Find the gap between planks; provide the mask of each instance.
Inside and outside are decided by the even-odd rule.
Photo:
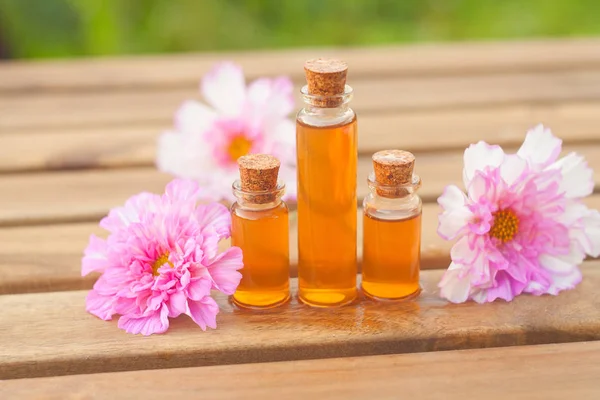
[[[489,400],[546,400],[572,398],[580,400],[597,399],[600,388],[598,381],[600,374],[600,342],[586,342],[465,350],[393,355],[387,355],[220,366],[137,371],[14,380],[0,382],[0,391],[6,398],[91,399],[174,398],[181,400],[197,398],[200,392],[204,398],[223,399],[304,400],[311,398],[334,400],[371,399],[398,399],[400,392],[404,398],[460,400],[478,398]]]
[[[472,302],[456,305],[449,304],[438,298],[436,286],[442,271],[424,271],[422,275],[423,293],[416,301],[400,303],[380,303],[362,301],[354,305],[335,309],[315,309],[294,303],[265,312],[249,312],[233,309],[223,296],[217,297],[222,310],[218,317],[219,329],[203,332],[185,315],[172,321],[168,334],[142,338],[126,334],[117,328],[117,321],[104,322],[86,313],[84,307],[85,291],[0,296],[0,317],[10,323],[0,325],[0,379],[170,368],[390,354],[598,340],[600,336],[600,264],[594,261],[582,265],[584,279],[576,289],[563,292],[558,296],[520,296],[510,303],[499,301],[483,306]]]
[[[600,40],[591,38],[574,39],[551,39],[530,41],[482,42],[446,44],[425,44],[360,48],[323,48],[269,51],[234,52],[103,58],[98,57],[84,59],[35,62],[0,62],[0,95],[18,95],[24,93],[38,93],[48,91],[112,91],[120,89],[191,87],[218,61],[231,60],[242,65],[248,78],[286,74],[298,81],[303,79],[302,67],[306,59],[317,57],[335,57],[347,61],[351,67],[350,73],[353,78],[396,76],[467,75],[530,71],[534,72],[567,70],[600,66]]]
[[[400,148],[415,152],[428,153],[434,151],[462,150],[470,144],[481,140],[504,146],[518,146],[523,141],[526,131],[542,121],[568,144],[578,143],[581,150],[586,150],[582,145],[600,143],[600,102],[587,103],[576,102],[551,105],[540,104],[448,111],[435,111],[424,113],[388,113],[377,115],[359,115],[359,153],[368,156],[376,151],[388,148]],[[53,170],[151,166],[154,162],[157,140],[161,132],[168,128],[167,124],[152,124],[141,126],[62,128],[58,131],[43,129],[0,137],[0,172],[19,172]]]
[[[6,228],[0,229],[0,269],[4,271],[0,283],[0,294],[39,292],[87,289],[91,288],[97,277],[96,273],[81,278],[81,257],[92,233],[105,238],[107,233],[95,223],[79,223],[77,224],[65,224]],[[450,260],[450,250],[453,243],[441,239],[437,234],[437,216],[440,210],[437,204],[425,204],[423,208],[421,252],[421,266],[422,270],[448,267]],[[290,216],[290,258],[291,264],[290,273],[293,278],[297,273],[297,233],[296,216],[293,212]],[[359,270],[362,256],[362,212],[360,209],[357,216],[358,226],[358,247]],[[600,209],[600,194],[586,199],[586,203],[590,208]],[[228,239],[220,244],[222,250],[230,245]],[[32,249],[32,243],[37,244]]]
[[[492,106],[554,104],[570,101],[593,102],[600,99],[600,68],[596,70],[582,70],[530,73],[509,73],[500,75],[478,76],[376,79],[349,81],[355,90],[352,106],[361,115],[372,113],[429,111],[438,109],[484,108]],[[76,127],[149,123],[170,124],[174,112],[181,103],[187,99],[199,97],[198,91],[195,85],[187,89],[116,92],[51,93],[12,97],[0,97],[0,133],[14,133],[20,131]],[[294,90],[297,108],[301,105],[298,86]]]

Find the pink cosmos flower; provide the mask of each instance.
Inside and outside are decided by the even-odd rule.
[[[250,153],[272,154],[281,161],[280,177],[286,184],[286,199],[295,198],[296,187],[295,158],[295,130],[293,122],[287,118],[294,107],[292,82],[286,76],[273,79],[259,78],[246,87],[242,68],[228,61],[215,66],[201,81],[201,93],[212,108],[193,100],[186,101],[176,113],[174,130],[165,132],[158,140],[157,165],[160,170],[182,177],[195,179],[206,189],[212,200],[234,200],[230,185],[238,178],[237,158]]]
[[[196,204],[202,194],[196,181],[175,180],[167,185],[163,196],[143,192],[130,198],[123,207],[114,208],[99,224],[111,234],[104,240],[92,235],[82,261],[82,276],[96,270],[102,274],[86,298],[86,310],[104,320],[110,320],[114,314],[120,314],[118,326],[130,333],[147,335],[165,332],[169,326],[169,318],[173,318],[186,313],[205,331],[207,327],[216,328],[216,316],[219,310],[218,305],[211,296],[211,288],[229,295],[234,293],[241,279],[242,253],[240,248],[233,247],[219,254],[218,243],[221,239],[229,237],[231,224],[230,215],[226,207],[217,203],[202,205]]]
[[[447,240],[457,239],[451,251],[452,262],[439,284],[442,296],[455,304],[470,299],[480,303],[493,301],[498,298],[509,301],[521,293],[530,293],[535,295],[552,294],[575,287],[583,278],[578,266],[587,255],[600,256],[600,212],[586,208],[581,199],[592,193],[594,185],[592,174],[582,156],[572,153],[558,160],[563,142],[541,125],[528,132],[525,141],[516,154],[505,154],[500,147],[482,142],[472,145],[465,151],[463,176],[467,196],[456,186],[448,186],[438,201],[443,210],[439,217],[438,235]]]

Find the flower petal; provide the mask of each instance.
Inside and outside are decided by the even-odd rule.
[[[525,287],[525,283],[515,280],[505,271],[497,271],[495,278],[494,286],[487,289],[487,301],[492,302],[499,298],[510,302],[513,298],[521,293]]]
[[[589,244],[586,246],[584,246],[586,253],[595,258],[600,256],[600,211],[593,209],[589,209],[587,213],[582,220],[584,225],[583,232],[588,240]]]
[[[461,208],[465,205],[467,200],[466,196],[461,189],[454,185],[449,185],[444,188],[443,194],[437,200],[439,205],[446,211],[450,211]]]
[[[205,227],[211,226],[214,230],[220,239],[227,238],[231,235],[231,215],[226,206],[219,203],[212,203],[207,205],[199,205],[194,213],[200,226]]]
[[[186,289],[189,299],[194,301],[198,301],[205,297],[210,295],[210,293],[212,286],[212,280],[208,277],[202,277],[200,278],[196,278],[192,279]]]
[[[216,316],[219,311],[219,307],[212,297],[206,296],[202,300],[196,301],[188,300],[188,314],[196,324],[198,324],[203,331],[208,327],[216,329]]]
[[[237,288],[241,279],[241,274],[237,271],[243,267],[242,250],[238,247],[231,247],[224,252],[218,255],[216,259],[209,265],[206,265],[214,283],[214,288],[228,295],[232,295]]]
[[[468,188],[472,179],[477,171],[483,172],[487,167],[498,167],[502,162],[505,156],[501,147],[496,145],[490,145],[482,141],[472,145],[464,151],[464,160],[463,179],[465,187]]]
[[[100,226],[105,229],[113,233],[118,231],[140,221],[140,217],[144,212],[155,211],[160,203],[160,196],[147,192],[143,192],[129,198],[123,207],[116,207],[110,210],[108,215],[100,221]]]
[[[185,295],[183,291],[175,291],[174,293],[170,294],[168,303],[169,317],[171,318],[175,318],[182,314],[186,312],[187,301],[187,297]]]
[[[446,240],[452,240],[468,227],[468,223],[469,219],[472,215],[471,211],[465,206],[467,199],[465,195],[455,184],[446,186],[442,195],[438,198],[438,202],[444,211],[438,215],[438,234]]]
[[[471,211],[465,206],[464,207],[441,213],[438,217],[438,227],[437,231],[439,236],[446,240],[452,240],[463,233],[468,229],[468,223],[472,215]]]
[[[165,199],[172,204],[186,202],[195,203],[201,195],[202,191],[199,185],[196,181],[188,179],[175,179],[168,183],[165,189]]]
[[[89,243],[84,252],[84,256],[82,260],[82,277],[94,271],[103,272],[108,265],[108,260],[106,256],[107,249],[107,245],[106,241],[92,234],[90,237]]]
[[[156,333],[163,333],[169,328],[168,309],[165,303],[160,309],[143,316],[138,316],[122,315],[118,322],[118,327],[125,330],[127,332],[133,334],[140,334],[147,336]]]
[[[248,103],[251,108],[250,112],[253,114],[264,114],[272,116],[285,117],[294,110],[293,83],[288,77],[279,77],[274,79],[266,78],[260,78],[252,82],[248,88]]]
[[[592,169],[588,167],[587,163],[583,157],[575,153],[571,153],[549,166],[549,169],[557,169],[561,171],[562,176],[562,180],[560,183],[560,190],[565,193],[566,198],[580,198],[590,195],[593,191],[594,185]]]
[[[222,114],[226,116],[239,116],[242,110],[244,102],[246,101],[246,93],[245,82],[243,72],[241,67],[231,62],[223,62],[218,64],[203,77],[201,85],[201,92],[205,99]]]
[[[469,238],[466,234],[454,244],[451,249],[451,258],[453,262],[463,265],[470,265],[475,261],[479,254],[480,250],[478,249],[471,249],[469,242]]]
[[[547,294],[556,295],[561,291],[575,288],[582,280],[582,276],[581,271],[575,266],[569,274],[563,275],[552,275],[552,280],[550,285],[546,291]]]
[[[559,275],[567,275],[571,274],[573,269],[583,260],[578,254],[577,252],[573,252],[573,253],[566,255],[555,256],[547,254],[543,254],[539,256],[539,261],[542,267],[547,270],[552,274]]]
[[[200,135],[211,127],[214,122],[217,115],[215,112],[203,104],[193,100],[188,100],[182,104],[175,114],[175,129],[183,134],[196,135]]]
[[[517,153],[518,156],[541,168],[543,168],[554,162],[558,157],[561,151],[562,145],[562,140],[554,136],[549,128],[545,128],[541,123],[534,128],[529,130],[523,143]]]
[[[511,186],[519,182],[526,172],[527,170],[527,161],[524,159],[516,155],[507,155],[500,166],[500,174],[505,183],[509,186]]]
[[[96,316],[101,319],[106,320],[111,320],[114,313],[115,315],[114,304],[117,298],[113,296],[107,296],[99,294],[96,290],[91,290],[86,297],[86,311]]]
[[[210,172],[215,170],[216,166],[214,159],[210,153],[211,150],[201,134],[185,135],[179,132],[167,131],[158,138],[156,164],[159,170],[165,172],[184,178],[192,178],[200,180],[203,184],[211,178]]]
[[[438,286],[440,289],[440,296],[453,303],[464,303],[469,297],[471,287],[471,283],[468,276],[461,276],[463,272],[464,266],[452,262],[442,278]]]

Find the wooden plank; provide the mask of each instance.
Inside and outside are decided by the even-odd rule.
[[[413,78],[387,78],[356,80],[351,82],[356,94],[352,103],[354,108],[361,114],[389,111],[417,111],[466,107],[478,108],[502,105],[543,103],[548,104],[570,101],[597,101],[600,97],[600,70],[566,71],[530,73],[513,73],[490,75],[453,76]],[[107,92],[47,93],[7,97],[0,97],[0,133],[9,133],[21,130],[41,129],[55,129],[67,127],[99,126],[142,123],[170,123],[174,111],[182,101],[199,96],[195,85],[188,88],[165,90],[127,91]],[[296,91],[297,106],[301,104],[297,86]]]
[[[315,309],[293,303],[283,307],[260,313],[234,310],[225,298],[217,297],[222,310],[218,318],[219,329],[203,332],[186,316],[172,321],[168,334],[151,336],[143,340],[116,329],[117,321],[103,322],[86,313],[84,309],[85,291],[0,296],[0,311],[2,320],[11,322],[0,326],[0,379],[18,378],[226,364],[233,364],[417,352],[584,341],[600,339],[600,262],[590,262],[582,267],[584,279],[576,289],[562,293],[558,296],[522,296],[509,303],[500,301],[484,306],[473,303],[454,305],[448,304],[438,298],[435,290],[442,271],[423,271],[424,292],[415,302],[381,303],[362,301],[353,306],[331,309]]]
[[[505,146],[518,146],[523,140],[526,130],[542,121],[567,143],[586,143],[600,139],[600,102],[586,103],[567,103],[555,105],[539,104],[528,106],[521,105],[484,109],[446,110],[421,113],[393,113],[360,115],[360,128],[359,153],[369,155],[378,150],[386,148],[401,148],[416,152],[428,152],[434,150],[463,149],[471,143],[483,140]],[[47,131],[43,129],[20,134],[4,135],[0,138],[0,172],[12,172],[90,168],[111,168],[153,165],[157,138],[162,131],[168,128],[167,124],[149,124],[137,126],[69,128],[58,131]],[[581,147],[576,149],[595,155],[595,150],[588,150]]]
[[[565,398],[596,399],[600,393],[598,378],[600,374],[600,341],[574,343],[451,351],[410,354],[339,358],[322,360],[312,360],[144,371],[138,371],[15,380],[0,382],[0,390],[6,398],[97,399],[109,397],[114,400],[137,398],[162,398],[195,399],[199,393],[209,399],[261,399],[265,400],[321,398],[345,400],[370,398],[377,399],[397,399],[400,393],[405,398],[457,400],[479,398],[490,400],[520,399],[561,400]]]
[[[0,228],[0,268],[3,272],[0,282],[0,294],[40,292],[87,289],[92,287],[98,275],[81,277],[81,257],[92,233],[102,237],[106,237],[106,231],[100,229],[96,223],[67,224]],[[450,244],[437,236],[437,215],[439,211],[437,204],[426,204],[423,209],[422,262],[422,269],[442,268],[448,266]],[[291,276],[297,276],[297,232],[296,217],[293,212],[290,216],[290,248]],[[358,234],[358,254],[360,259],[362,255],[362,211],[359,211],[358,218],[359,225]],[[228,239],[221,244],[222,248],[228,248],[230,244]],[[39,243],[33,249],[30,243]],[[600,196],[597,203],[600,207]]]
[[[130,196],[142,191],[162,193],[166,184],[172,177],[153,168],[68,171],[57,173],[37,173],[4,175],[0,182],[0,226],[64,222],[76,222],[97,220],[106,214],[110,208],[122,204]],[[424,183],[419,193],[426,202],[435,201],[447,184],[455,183],[461,185],[462,155],[456,152],[417,154],[416,172],[420,175]],[[360,200],[368,194],[366,179],[372,168],[370,157],[360,157],[358,165],[358,196]],[[566,150],[575,150],[587,156],[588,161],[593,168],[600,171],[600,145],[571,147]],[[23,193],[34,191],[35,196],[23,196]],[[600,185],[600,175],[595,175],[596,182]]]
[[[81,258],[91,233],[93,233],[105,238],[106,232],[100,229],[96,223],[68,224],[16,227],[0,229],[0,268],[2,275],[0,282],[0,294],[7,294],[87,289],[92,287],[97,275],[81,277],[80,272]],[[453,243],[441,239],[437,234],[437,216],[440,210],[437,204],[428,203],[423,206],[421,261],[421,270],[445,268],[450,264],[450,250]],[[291,277],[297,276],[297,232],[296,217],[293,212],[290,216],[290,245]],[[357,216],[358,226],[358,245],[359,271],[362,255],[362,212],[360,209]],[[600,209],[600,195],[595,195],[585,201],[589,207]],[[227,240],[220,243],[223,249],[230,245]],[[37,243],[33,249],[31,243]]]
[[[407,76],[492,73],[498,72],[563,70],[600,65],[600,41],[596,39],[578,39],[442,44],[427,44],[341,49],[324,48],[312,49],[217,53],[82,59],[64,61],[36,62],[0,62],[0,94],[15,94],[53,90],[107,90],[156,87],[178,87],[195,85],[200,77],[216,62],[223,60],[232,60],[242,64],[248,77],[288,74],[296,80],[303,79],[302,65],[306,59],[322,56],[341,58],[350,64],[353,79],[365,76]]]
[[[173,178],[169,175],[163,174],[153,169],[135,169],[100,171],[96,170],[56,173],[22,174],[4,176],[0,181],[0,187],[9,190],[0,199],[0,226],[97,220],[107,214],[108,208],[123,204],[127,198],[136,193],[144,191],[162,193],[166,184]],[[30,193],[26,197],[23,193]]]

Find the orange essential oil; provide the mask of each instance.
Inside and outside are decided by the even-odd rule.
[[[357,166],[357,125],[355,112],[348,106],[353,90],[345,84],[347,65],[341,61],[319,59],[308,61],[305,66],[308,84],[301,90],[306,106],[298,113],[296,127],[298,183],[298,259],[299,299],[306,304],[318,307],[340,306],[352,302],[357,296],[356,279],[357,269],[356,238],[357,220],[356,174]]]
[[[233,297],[233,302],[240,307],[260,309],[273,307],[287,302],[290,298],[289,283],[289,235],[288,208],[281,198],[284,193],[285,187],[283,183],[278,183],[277,179],[280,163],[276,158],[266,155],[248,155],[241,157],[238,161],[241,179],[233,184],[233,190],[237,200],[231,207],[232,221],[232,245],[240,247],[243,253],[242,279]]]
[[[371,193],[363,200],[364,212],[362,284],[362,290],[369,297],[380,300],[397,300],[411,298],[418,295],[420,291],[419,281],[421,234],[421,218],[422,202],[416,192],[420,186],[420,178],[413,174],[415,157],[410,153],[398,150],[384,150],[373,155],[374,173],[367,179]]]

